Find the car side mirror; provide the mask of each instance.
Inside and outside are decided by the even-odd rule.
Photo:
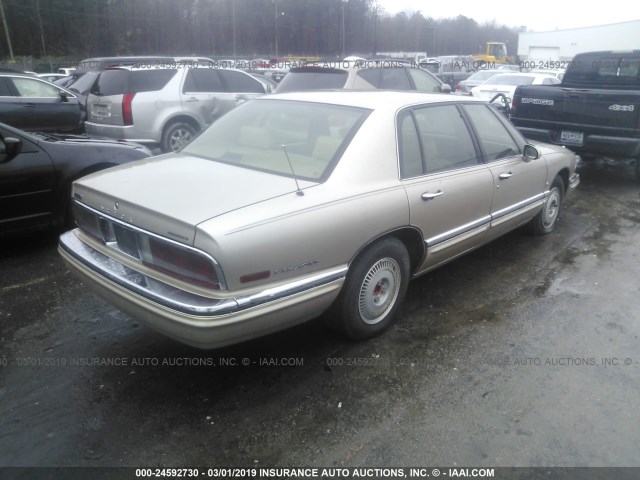
[[[441,85],[440,90],[441,93],[450,93],[452,89],[450,85],[446,83],[445,83]]]
[[[274,89],[272,85],[271,84],[267,84],[265,89],[267,94],[273,93]]]
[[[0,163],[5,163],[9,161],[18,155],[22,150],[23,143],[20,139],[13,137],[6,137],[3,141],[4,151],[0,151]]]
[[[540,157],[540,154],[536,147],[532,145],[528,144],[524,146],[523,157],[526,162],[537,159]]]
[[[60,98],[62,102],[68,102],[68,96],[67,92],[60,90],[59,93]]]

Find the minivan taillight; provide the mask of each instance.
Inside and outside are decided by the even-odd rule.
[[[128,93],[123,95],[122,111],[123,121],[123,125],[128,126],[133,125],[132,101],[136,93]]]

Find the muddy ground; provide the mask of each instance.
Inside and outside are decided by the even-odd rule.
[[[633,165],[598,162],[581,165],[582,183],[567,203],[556,233],[535,238],[519,230],[413,282],[396,324],[381,337],[362,343],[346,342],[315,321],[279,334],[223,350],[203,351],[184,346],[143,327],[95,296],[68,272],[57,254],[55,234],[3,242],[0,246],[0,466],[372,466],[640,466],[640,416],[638,410],[640,359],[640,254],[640,186],[633,176]]]

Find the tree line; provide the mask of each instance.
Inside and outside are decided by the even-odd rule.
[[[370,55],[387,51],[426,51],[430,56],[480,53],[486,41],[503,41],[508,43],[510,54],[516,54],[517,29],[495,24],[481,24],[465,16],[443,19],[435,19],[421,13],[388,15],[372,0],[65,0],[0,0],[1,27],[3,31],[0,41],[0,58],[18,57],[79,59],[96,56],[139,55],[199,55],[217,57],[267,57],[301,55],[336,58],[346,54]]]

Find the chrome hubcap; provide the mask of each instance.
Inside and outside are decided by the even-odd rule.
[[[555,222],[559,212],[560,196],[557,188],[552,190],[550,195],[546,202],[543,215],[543,223],[545,227],[550,227]]]
[[[359,296],[359,313],[362,320],[368,324],[375,324],[382,320],[394,306],[399,291],[400,281],[400,268],[397,262],[391,258],[385,258],[376,262],[367,273],[361,286]]]

